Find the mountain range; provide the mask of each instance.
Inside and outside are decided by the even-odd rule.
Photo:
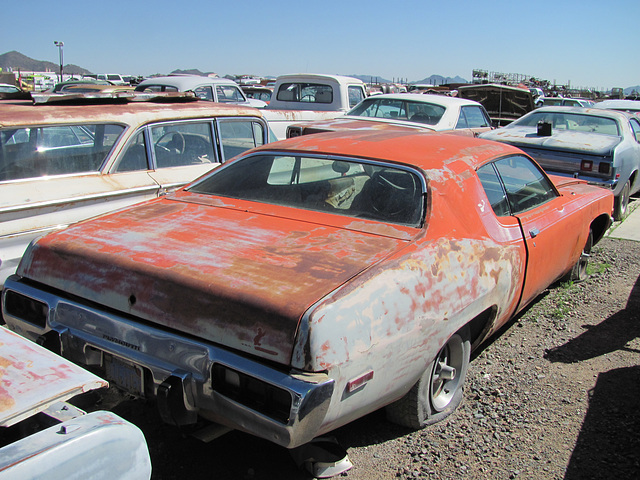
[[[12,51],[0,55],[0,71],[14,71],[18,70],[42,72],[59,72],[60,65],[52,62],[36,60],[26,56],[16,51]],[[425,83],[435,85],[439,85],[449,83],[468,83],[468,81],[458,76],[454,77],[446,77],[439,75],[432,75],[421,80],[413,81],[409,83]],[[64,73],[72,75],[82,75],[95,73],[74,64],[66,64],[64,67]],[[368,83],[373,81],[377,83],[392,83],[392,81],[376,75],[362,75],[352,74],[351,76],[362,80]],[[196,69],[189,69],[185,70],[177,69],[170,73],[203,75],[207,75],[214,72],[202,72]]]
[[[52,62],[35,60],[16,51],[12,51],[0,55],[0,71],[14,71],[18,70],[42,72],[59,72],[59,65]],[[416,83],[436,85],[464,83],[469,83],[467,80],[459,76],[451,77],[446,77],[439,75],[432,75],[421,80],[405,81],[401,83]],[[392,83],[392,81],[376,75],[370,75],[350,74],[350,76],[360,79],[367,83]],[[95,73],[76,65],[68,64],[64,66],[64,73],[74,75],[82,75],[91,73]],[[176,69],[170,73],[205,75],[214,72],[202,72],[196,69],[190,69],[184,70]],[[640,92],[640,85],[624,88],[625,95],[630,95],[633,91]],[[396,78],[395,82],[399,82]]]

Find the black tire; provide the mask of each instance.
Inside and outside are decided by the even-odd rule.
[[[396,424],[414,429],[419,429],[443,420],[456,410],[463,398],[463,386],[468,368],[470,356],[470,340],[469,327],[465,326],[451,337],[438,353],[418,381],[404,397],[386,407],[387,419]]]
[[[624,220],[627,216],[629,212],[628,203],[629,205],[630,187],[630,180],[625,183],[625,184],[619,196],[615,200],[614,215],[615,221],[620,221]]]
[[[582,252],[580,257],[572,269],[561,281],[572,281],[575,283],[582,282],[588,278],[587,269],[593,244],[593,232],[590,230]]]

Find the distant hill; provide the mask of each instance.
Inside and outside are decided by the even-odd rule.
[[[42,72],[59,72],[59,65],[52,62],[35,60],[20,53],[15,51],[11,51],[0,55],[0,67],[4,71],[9,71],[11,68],[14,71],[20,70]],[[87,70],[72,64],[64,65],[64,73],[72,75],[81,75],[93,73]]]
[[[462,84],[470,83],[469,81],[459,76],[451,77],[446,77],[439,75],[432,75],[421,80],[417,81],[409,82],[411,83],[430,84],[434,85],[453,84],[457,84],[464,83]]]
[[[623,91],[625,95],[629,95],[635,92],[638,93],[640,93],[640,85],[636,85],[636,86],[626,88],[625,87]]]

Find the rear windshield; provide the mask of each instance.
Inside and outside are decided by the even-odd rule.
[[[123,125],[109,124],[80,124],[78,125],[64,125],[0,130],[0,181],[5,181],[46,176],[99,171],[113,146],[125,129]]]
[[[553,130],[564,130],[585,132],[616,136],[620,135],[617,122],[615,119],[592,115],[574,113],[556,112],[535,112],[528,116],[512,123],[513,126],[529,126],[536,127],[539,122],[551,123]]]
[[[254,155],[228,164],[187,189],[195,193],[228,197],[311,210],[329,212],[348,216],[418,227],[422,223],[424,207],[424,187],[419,175],[415,172],[388,165],[372,164],[354,160],[320,158],[304,156],[270,155]]]
[[[432,125],[436,125],[445,113],[445,107],[431,103],[388,98],[380,98],[370,97],[348,112],[347,115],[354,116],[384,118],[398,120],[410,121]]]

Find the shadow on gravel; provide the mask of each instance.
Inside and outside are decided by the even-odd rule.
[[[564,477],[565,480],[605,479],[636,479],[640,477],[640,366],[610,370],[599,375],[595,386],[589,393],[589,404],[588,411]]]
[[[596,325],[585,325],[586,331],[577,337],[562,345],[547,351],[544,357],[552,362],[573,363],[597,357],[612,352],[620,350],[628,351],[640,354],[639,350],[630,348],[625,345],[640,336],[640,276],[633,287],[625,308]]]

